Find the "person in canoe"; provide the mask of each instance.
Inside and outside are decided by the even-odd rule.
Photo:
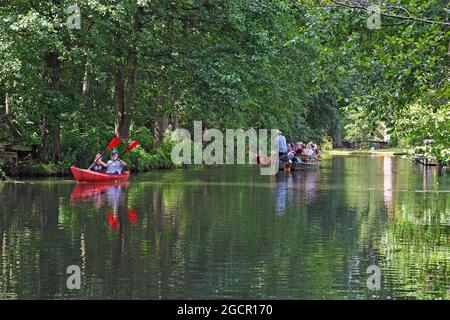
[[[302,142],[297,142],[295,145],[295,150],[297,155],[301,155],[302,154],[302,150],[303,146],[302,147]]]
[[[102,161],[102,157],[101,154],[97,154],[95,157],[94,162],[89,168],[89,170],[101,173],[105,173],[107,169],[107,164],[106,164]]]
[[[320,161],[319,158],[319,150],[317,146],[314,143],[310,142],[309,141],[307,148],[307,155],[309,162],[316,162]]]
[[[288,149],[287,156],[288,161],[294,162],[298,161],[296,159],[296,152],[293,143],[288,143],[287,145]]]
[[[114,150],[111,155],[111,158],[106,164],[107,167],[106,174],[121,174],[122,172],[123,167],[127,165],[123,160],[119,159],[119,155],[117,151],[115,150]]]
[[[312,145],[314,146],[315,156],[317,158],[319,158],[319,152],[320,154],[319,148],[317,144]]]

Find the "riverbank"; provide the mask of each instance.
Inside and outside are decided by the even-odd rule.
[[[366,155],[389,156],[397,156],[408,155],[408,151],[402,148],[389,148],[387,149],[381,149],[372,151],[368,150],[343,149],[338,149],[326,150],[322,151],[322,154],[337,155]]]
[[[75,160],[63,156],[63,160],[57,163],[49,163],[43,162],[36,158],[20,161],[16,163],[10,162],[4,164],[0,163],[0,173],[10,177],[47,177],[52,176],[67,177],[71,176],[70,166],[75,166],[81,168],[88,168],[93,160],[86,158]],[[128,163],[126,169],[132,172],[145,172],[156,169],[171,169],[179,167],[171,162],[171,152],[173,144],[172,139],[161,147],[147,151],[143,147],[139,146],[126,154],[124,161]],[[93,150],[90,154],[96,154]]]
[[[383,149],[371,151],[369,150],[340,149],[326,150],[322,151],[322,154],[327,155],[349,156],[354,155],[387,156],[400,156],[407,157],[411,162],[419,164],[428,167],[438,167],[443,168],[450,169],[450,165],[445,165],[439,164],[434,160],[430,157],[427,158],[420,154],[414,154],[413,150],[408,150],[400,148],[389,148],[387,149]]]
[[[40,177],[68,177],[72,176],[70,169],[71,165],[48,163],[36,163],[29,161],[21,163],[14,167],[6,165],[6,166],[0,168],[0,181],[4,181],[13,178]],[[165,163],[161,163],[157,164],[153,164],[150,166],[141,167],[133,164],[127,168],[132,172],[147,172],[151,170],[164,170],[173,169],[177,166],[169,166]],[[80,169],[86,167],[80,165]]]
[[[70,164],[39,163],[39,162],[30,161],[20,162],[16,167],[6,166],[0,167],[0,181],[4,181],[12,178],[23,177],[21,178],[32,177],[71,177]],[[147,172],[151,170],[164,170],[187,167],[188,166],[176,166],[171,163],[166,156],[163,157],[161,153],[156,156],[151,157],[147,153],[139,155],[135,154],[130,154],[130,159],[127,159],[129,170],[134,173],[141,172]],[[398,156],[409,156],[412,154],[403,148],[389,148],[371,151],[367,150],[341,149],[325,150],[321,151],[323,155],[351,156],[355,155],[368,156],[387,156],[391,157]],[[426,166],[426,164],[422,163],[420,164]],[[414,162],[411,157],[411,162]],[[79,167],[85,167],[80,165]]]

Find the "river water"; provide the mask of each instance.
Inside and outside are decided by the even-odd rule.
[[[450,299],[450,173],[422,167],[397,157],[369,156],[329,156],[322,161],[320,170],[270,176],[261,176],[257,167],[237,166],[152,172],[133,176],[129,183],[118,185],[77,184],[63,179],[37,179],[16,183],[0,183],[0,299],[206,299],[229,298],[262,299]],[[81,288],[69,290],[67,286],[67,268],[72,265],[79,266]]]

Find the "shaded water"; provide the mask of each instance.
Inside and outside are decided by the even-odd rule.
[[[325,159],[319,171],[301,172],[271,177],[259,175],[259,168],[231,167],[151,172],[133,177],[129,184],[110,186],[79,185],[58,179],[26,181],[22,184],[0,183],[0,299],[21,298],[42,298],[49,299],[72,298],[194,299],[237,298],[338,299],[407,298],[432,299],[450,299],[450,174],[414,165],[406,160],[390,157],[351,157],[334,156]],[[66,268],[70,265],[78,265],[81,269],[82,286],[80,290],[68,290]],[[369,276],[366,271],[370,265],[378,265],[381,271],[381,291],[369,290],[366,283]]]

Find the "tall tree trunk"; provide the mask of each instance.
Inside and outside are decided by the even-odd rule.
[[[60,158],[61,144],[60,135],[61,131],[60,124],[60,113],[58,105],[51,105],[42,116],[41,129],[41,141],[39,149],[39,154],[47,159],[57,162]],[[58,97],[60,93],[60,61],[56,52],[50,52],[44,55],[44,59],[47,69],[43,76],[47,82],[51,90],[51,94]]]
[[[90,114],[88,106],[88,102],[89,84],[89,79],[90,81],[88,69],[89,67],[89,58],[87,58],[86,61],[82,87],[82,92],[83,109],[84,107],[83,113],[85,117],[89,117]],[[79,127],[80,133],[84,133],[85,131],[85,121],[81,121]]]
[[[8,92],[6,92],[5,95],[5,113],[6,115],[10,114],[9,101],[8,96]]]
[[[116,121],[115,130],[116,134],[125,140],[129,140],[130,134],[130,129],[132,118],[132,113],[134,102],[137,76],[138,60],[137,52],[138,50],[139,40],[142,29],[141,17],[143,13],[143,8],[139,7],[135,15],[134,24],[134,49],[129,58],[130,70],[127,79],[125,88],[125,79],[122,71],[119,70],[116,76],[116,88],[117,92],[116,97],[116,104],[118,113]]]
[[[179,121],[179,117],[176,111],[173,111],[170,116],[170,124],[172,128],[172,130],[176,130],[178,127]]]
[[[5,94],[5,114],[0,115],[1,118],[4,122],[10,131],[13,137],[14,141],[15,142],[19,142],[24,140],[23,136],[19,129],[14,125],[13,120],[14,117],[11,113],[11,111],[9,103],[9,96],[7,91]]]
[[[82,96],[84,105],[87,106],[88,101],[89,83],[89,75],[88,70],[89,64],[89,60],[87,60],[85,68],[85,71],[83,79],[82,92]]]
[[[169,124],[169,120],[167,116],[156,116],[155,121],[153,133],[153,147],[156,148],[161,147],[163,143],[164,134],[167,129]]]
[[[55,118],[55,123],[53,127],[53,140],[52,155],[52,159],[54,162],[58,162],[60,158],[61,148],[61,118],[59,113],[58,113]]]
[[[153,139],[153,147],[158,148],[162,146],[163,142],[164,133],[167,129],[169,124],[169,118],[165,115],[157,115],[154,120],[153,133],[152,131]],[[166,90],[162,89],[158,96],[157,101],[157,107],[158,111],[162,113],[167,99],[166,94]],[[163,88],[166,86],[163,84]]]
[[[122,138],[121,134],[123,123],[123,118],[125,107],[125,98],[124,77],[121,69],[116,70],[115,81],[115,97],[114,97],[117,110],[117,115],[115,123],[115,132],[116,136],[121,136]]]

